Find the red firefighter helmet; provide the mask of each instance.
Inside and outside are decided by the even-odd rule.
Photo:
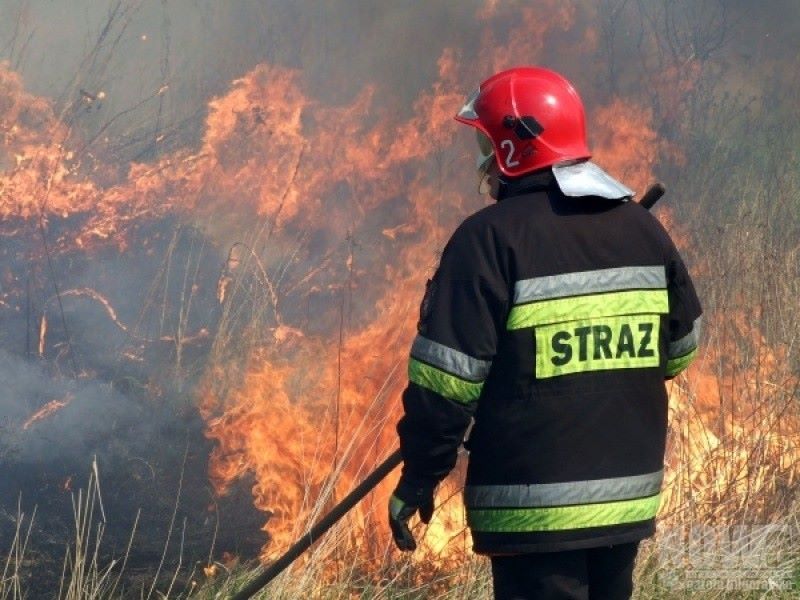
[[[519,176],[557,164],[588,159],[591,155],[587,145],[584,109],[578,93],[568,80],[553,71],[537,67],[518,67],[498,73],[481,83],[480,87],[468,97],[466,103],[455,117],[458,121],[474,127],[485,135],[491,143],[491,150],[484,139],[481,148],[483,161],[487,163],[492,151],[499,169],[507,176]]]

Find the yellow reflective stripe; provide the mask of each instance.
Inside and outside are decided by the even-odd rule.
[[[499,533],[557,531],[616,525],[648,520],[656,516],[660,502],[660,493],[653,496],[630,500],[594,504],[537,508],[493,509],[467,510],[467,519],[469,526],[476,532],[495,532]]]
[[[663,314],[669,311],[667,290],[626,290],[616,292],[552,299],[515,306],[511,309],[507,322],[507,329],[512,330],[566,321],[599,317],[640,314]]]
[[[390,514],[393,518],[397,518],[401,510],[406,506],[405,503],[394,495],[391,495],[389,503],[389,508]]]
[[[675,358],[668,359],[666,367],[666,372],[667,376],[675,376],[687,368],[697,355],[697,347],[684,356]]]
[[[447,398],[463,404],[468,404],[478,400],[483,386],[483,382],[478,383],[466,381],[446,372],[411,358],[408,367],[408,374],[409,380],[420,386],[435,392]]]
[[[605,370],[656,367],[660,364],[659,344],[660,320],[659,315],[631,315],[565,322],[535,328],[536,348],[536,378],[541,379],[574,373]]]

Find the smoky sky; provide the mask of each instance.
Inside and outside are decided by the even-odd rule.
[[[483,3],[479,0],[413,2],[409,0],[326,0],[322,1],[244,0],[223,3],[216,0],[0,0],[0,60],[6,60],[23,75],[28,90],[55,100],[61,108],[85,93],[104,97],[78,116],[80,129],[90,136],[101,130],[107,135],[129,141],[126,159],[147,159],[136,152],[163,129],[174,129],[173,147],[196,143],[209,99],[226,91],[234,80],[262,62],[300,69],[309,91],[326,104],[346,103],[367,85],[378,82],[378,101],[390,102],[393,110],[411,112],[415,98],[436,78],[438,58],[445,47],[466,48],[463,60],[472,60],[485,26],[476,16]],[[760,5],[742,0],[680,0],[671,3],[678,22],[662,18],[663,1],[574,1],[577,18],[613,37],[615,61],[635,63],[642,36],[669,48],[677,41],[686,57],[705,52],[708,42],[703,22],[709,19],[724,24],[726,44],[716,53],[727,69],[738,72],[731,80],[748,80],[748,89],[758,91],[761,79],[795,60],[800,49],[800,6],[791,0],[783,0]],[[581,90],[603,89],[608,86],[607,57],[590,56],[568,63],[563,50],[581,42],[568,31],[557,32],[542,51],[541,60],[573,77]],[[500,0],[508,8],[506,27],[513,27],[515,8],[537,3]],[[670,39],[670,27],[681,29],[676,39]],[[636,93],[634,76],[630,89],[621,92]],[[504,43],[502,30],[496,43]],[[465,82],[465,90],[478,82]],[[530,59],[521,54],[520,64]]]
[[[475,13],[480,1],[453,2],[437,0],[422,3],[406,1],[338,0],[322,2],[288,2],[284,0],[245,0],[234,2],[211,0],[0,0],[0,60],[8,60],[23,76],[27,88],[34,93],[60,100],[62,105],[83,91],[95,95],[103,91],[104,99],[81,117],[81,126],[90,131],[119,112],[128,111],[110,130],[114,135],[128,136],[161,123],[177,124],[202,117],[210,97],[224,93],[235,79],[262,62],[301,69],[311,92],[333,105],[353,98],[368,84],[377,80],[398,100],[397,105],[410,107],[420,88],[436,77],[436,61],[444,47],[478,35]],[[97,47],[96,57],[87,62],[86,58]],[[114,25],[104,32],[109,21]]]

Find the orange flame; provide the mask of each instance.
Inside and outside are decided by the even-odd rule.
[[[23,425],[23,430],[27,430],[35,423],[47,418],[69,404],[74,398],[73,394],[69,394],[62,399],[53,400],[45,404],[45,405],[30,416]]]
[[[791,489],[795,475],[794,467],[800,460],[800,422],[789,408],[800,382],[800,377],[786,369],[788,348],[770,344],[758,330],[750,316],[740,313],[709,316],[702,355],[687,377],[672,386],[670,397],[671,429],[665,500],[662,510],[669,516],[678,517],[681,511],[690,510],[697,521],[735,522],[746,509],[756,519],[760,510],[769,516],[769,502],[782,502],[781,490]]]
[[[397,125],[373,105],[374,89],[368,87],[347,106],[325,107],[303,94],[299,73],[261,66],[235,82],[231,92],[213,101],[201,156],[211,170],[196,186],[210,190],[195,196],[198,209],[213,211],[226,204],[259,201],[251,208],[285,229],[300,229],[348,240],[351,230],[364,231],[367,220],[384,219],[368,226],[382,232],[383,239],[372,238],[370,250],[378,261],[349,250],[326,269],[340,280],[325,280],[339,303],[366,301],[355,326],[340,322],[320,335],[292,326],[292,336],[280,334],[287,326],[279,316],[271,346],[261,346],[247,361],[240,380],[229,381],[227,364],[217,365],[208,375],[201,400],[210,438],[217,442],[208,467],[216,489],[222,494],[235,480],[254,474],[254,504],[270,516],[265,528],[272,540],[264,552],[279,552],[386,455],[397,441],[392,426],[399,415],[399,395],[405,384],[405,362],[424,281],[436,262],[435,251],[460,219],[481,206],[472,189],[452,185],[447,176],[432,169],[451,146],[456,129],[451,118],[463,99],[464,64],[459,50],[447,48],[439,58],[439,78],[414,104],[412,117]],[[613,103],[594,120],[606,145],[599,154],[621,165],[633,156],[639,166],[637,183],[647,181],[656,153],[644,151],[654,139],[649,112]],[[495,44],[491,33],[483,42],[485,71],[517,64],[509,48],[535,58],[549,29],[569,27],[574,15],[571,6],[552,1],[552,11],[519,7],[522,20],[512,33],[513,44]],[[463,537],[464,521],[459,502],[449,502],[428,530],[427,552],[444,555],[453,538]],[[383,507],[397,476],[382,484],[372,499],[357,509],[356,529],[385,531]],[[358,201],[349,212],[330,200],[336,186],[346,186]],[[219,281],[219,298],[226,298],[240,264],[237,258]],[[621,127],[628,127],[625,144],[614,145],[612,133]],[[408,201],[393,209],[399,189]],[[440,492],[440,500],[454,493],[446,486]],[[635,146],[641,153],[633,152],[630,141],[644,133]],[[318,282],[306,294],[322,293]],[[363,115],[372,113],[377,116],[365,124]]]
[[[216,286],[218,301],[228,308],[237,301],[237,283],[252,268],[260,289],[252,321],[242,332],[222,321],[198,395],[209,438],[215,441],[208,474],[217,492],[222,494],[238,481],[252,476],[253,504],[269,516],[264,526],[271,539],[263,554],[279,552],[379,462],[397,442],[393,429],[400,410],[398,398],[405,384],[405,361],[425,280],[436,264],[436,254],[458,222],[483,204],[460,165],[469,163],[455,142],[457,129],[452,117],[470,86],[498,69],[540,61],[548,34],[574,26],[578,3],[553,0],[537,3],[486,1],[478,16],[485,25],[476,57],[451,47],[439,56],[437,78],[414,102],[409,115],[399,116],[377,102],[378,86],[367,85],[348,103],[332,107],[306,93],[301,71],[262,64],[232,83],[231,90],[210,102],[201,147],[164,156],[156,162],[133,164],[124,177],[105,164],[86,165],[64,144],[69,135],[47,102],[25,93],[18,76],[0,67],[0,218],[39,219],[45,224],[66,217],[76,218],[75,235],[58,241],[57,247],[90,251],[105,244],[126,251],[136,224],[176,213],[204,228],[217,244],[232,248]],[[658,140],[651,109],[633,100],[612,99],[589,114],[597,162],[639,191],[652,180],[652,168],[663,155],[677,152]],[[424,556],[443,556],[466,548],[463,512],[454,497],[459,486],[456,478],[439,491],[441,507],[427,532]],[[386,550],[385,501],[396,480],[396,473],[354,512],[352,537],[364,555],[379,556]],[[110,303],[98,293],[84,289],[75,293],[100,303],[111,320],[125,330]],[[41,319],[39,351],[45,353],[47,315]],[[684,407],[689,396],[675,387],[672,402]],[[596,34],[587,29],[581,44],[596,45]],[[696,393],[714,399],[714,390],[703,387]],[[46,416],[35,414],[24,428]],[[65,405],[53,400],[51,412]]]

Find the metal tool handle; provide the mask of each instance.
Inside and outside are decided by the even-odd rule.
[[[664,184],[658,182],[651,185],[639,201],[640,205],[649,210],[653,207],[658,200],[663,196],[666,190]]]

